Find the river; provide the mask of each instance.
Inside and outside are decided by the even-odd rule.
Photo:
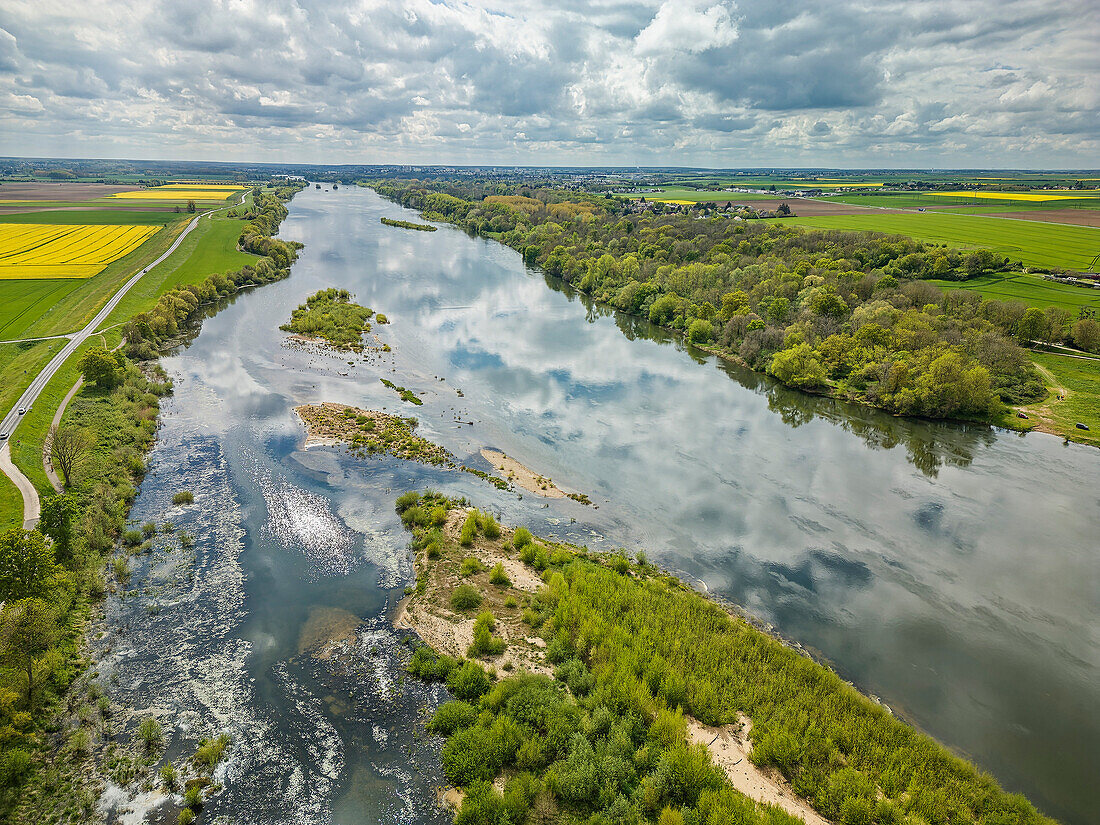
[[[492,509],[506,521],[594,547],[644,549],[651,559],[746,609],[830,663],[845,677],[1067,823],[1086,823],[1100,807],[1100,555],[1100,452],[1043,435],[1021,436],[978,427],[913,421],[795,392],[692,349],[645,323],[601,308],[524,264],[513,250],[444,225],[432,234],[382,226],[378,217],[418,218],[365,189],[306,190],[294,199],[280,235],[307,244],[288,280],[247,292],[204,321],[200,335],[163,362],[176,384],[131,518],[172,523],[196,538],[190,550],[163,536],[152,554],[136,558],[128,595],[107,601],[107,634],[95,643],[113,699],[166,722],[173,759],[192,753],[198,737],[228,731],[234,743],[217,777],[226,787],[207,809],[236,823],[445,822],[436,804],[438,743],[421,732],[421,722],[442,694],[402,675],[408,648],[387,620],[413,570],[393,501],[405,489],[431,486]],[[386,459],[354,459],[335,446],[306,449],[292,407],[324,399],[417,416],[421,432],[474,466],[490,469],[476,454],[485,445],[502,450],[565,488],[587,493],[596,507],[497,490],[472,475]],[[392,322],[376,329],[393,351],[368,361],[295,348],[278,328],[307,295],[327,286],[345,287]],[[423,407],[403,403],[380,377],[423,394]],[[318,657],[314,643],[333,635],[346,639],[333,655]],[[195,492],[195,507],[174,508],[170,498],[182,488]]]

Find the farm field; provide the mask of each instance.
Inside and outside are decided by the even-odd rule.
[[[926,213],[823,216],[782,219],[795,225],[826,229],[873,231],[907,236],[915,239],[964,247],[985,247],[1031,266],[1085,270],[1100,250],[1100,229],[1082,226],[1073,226],[963,214]]]
[[[238,220],[214,216],[202,220],[170,258],[152,270],[128,292],[115,310],[104,322],[105,327],[118,323],[150,307],[160,295],[178,285],[197,283],[210,274],[233,271],[256,260],[255,256],[237,250],[237,240],[243,223]]]
[[[170,185],[161,187],[131,191],[119,192],[105,196],[106,198],[118,200],[163,200],[184,201],[188,200],[205,201],[220,201],[225,200],[233,194],[241,191],[244,187],[236,186],[202,186]]]
[[[1031,356],[1055,392],[1051,396],[1035,404],[1022,408],[1028,415],[1037,416],[1045,423],[1044,429],[1054,429],[1073,434],[1073,439],[1085,443],[1100,447],[1100,361],[1042,352],[1033,352]],[[1063,388],[1067,393],[1064,401],[1057,400],[1057,388]],[[1083,423],[1091,428],[1087,431],[1076,429],[1077,422]]]
[[[883,192],[872,194],[840,194],[821,199],[830,202],[869,207],[880,207],[940,209],[978,214],[990,212],[1017,211],[1041,211],[1054,209],[1063,210],[1100,211],[1100,199],[1087,197],[1049,203],[1030,201],[977,200],[964,198],[958,199],[935,197],[930,193],[918,192]]]
[[[4,415],[14,405],[22,393],[24,387],[49,361],[65,345],[65,339],[52,339],[52,340],[14,344],[0,344],[0,407]]]
[[[134,208],[137,204],[125,204],[118,208],[99,205],[92,207],[80,204],[65,204],[63,208],[59,208],[53,211],[42,211],[39,206],[30,207],[33,211],[25,211],[4,213],[0,210],[0,224],[78,224],[83,225],[116,224],[145,225],[162,227],[174,221],[185,219],[188,213],[175,213],[171,207],[156,206],[151,208]]]
[[[0,281],[0,341],[24,337],[23,333],[29,319],[36,319],[63,298],[81,285],[79,280],[58,279],[37,281]]]
[[[1071,312],[1075,318],[1082,307],[1090,307],[1100,311],[1100,290],[1094,290],[1043,280],[1040,276],[1018,273],[1008,274],[993,274],[962,281],[929,280],[929,282],[944,290],[963,289],[976,292],[986,298],[1001,301],[1017,301],[1042,308],[1049,306],[1057,307]]]
[[[129,225],[17,224],[2,224],[0,228],[0,280],[26,279],[31,280],[65,278],[88,278],[96,274],[111,262],[126,255],[139,246],[151,235],[157,231],[154,227]]]

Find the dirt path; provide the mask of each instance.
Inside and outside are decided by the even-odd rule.
[[[742,714],[739,718],[739,724],[716,727],[707,726],[690,717],[685,717],[688,727],[688,738],[693,743],[700,743],[706,746],[713,760],[726,774],[735,789],[756,801],[777,806],[793,816],[800,818],[808,825],[831,825],[829,820],[825,819],[804,800],[796,795],[785,781],[760,768],[750,761],[751,741],[748,736],[751,729],[751,720]]]
[[[0,449],[0,471],[9,477],[19,490],[22,496],[24,505],[24,520],[23,525],[25,529],[32,529],[37,523],[40,516],[40,501],[38,493],[32,482],[15,466],[11,458],[10,449],[10,442],[5,442]]]
[[[1044,367],[1033,362],[1036,369],[1043,377],[1047,383],[1051,396],[1035,405],[1021,408],[1024,412],[1035,416],[1039,419],[1039,424],[1033,429],[1051,434],[1060,434],[1056,429],[1051,407],[1069,397],[1070,391],[1066,388],[1061,386],[1054,374]]]
[[[43,466],[46,474],[55,491],[60,493],[63,488],[61,480],[53,468],[48,438],[43,444]],[[61,403],[54,416],[51,423],[51,429],[59,426],[63,415],[67,406],[83,384],[83,378],[78,378]]]

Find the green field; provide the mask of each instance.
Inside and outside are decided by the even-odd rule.
[[[628,195],[632,198],[644,197],[648,200],[680,200],[698,202],[731,202],[735,203],[748,202],[756,200],[772,200],[777,197],[771,194],[765,195],[760,194],[717,191],[710,191],[673,187],[661,187],[660,192],[644,192]]]
[[[52,280],[0,280],[0,340],[10,340],[23,337],[27,327],[49,310],[49,308],[81,286],[82,281],[74,279],[54,279]]]
[[[1038,416],[1062,432],[1072,433],[1074,440],[1100,447],[1100,360],[1094,360],[1047,353],[1033,352],[1032,357],[1039,368],[1049,373],[1047,380],[1053,375],[1055,385],[1067,390],[1065,401],[1058,401],[1055,396],[1024,408],[1029,414]],[[1088,431],[1078,430],[1075,425],[1079,422],[1091,427]]]
[[[6,415],[22,393],[24,388],[33,376],[37,374],[66,343],[66,339],[53,339],[53,340],[12,344],[0,344],[0,405],[1,415]]]
[[[104,322],[104,327],[124,321],[133,315],[151,308],[159,296],[178,285],[196,283],[211,274],[235,271],[256,260],[255,256],[237,250],[237,240],[244,224],[241,220],[215,215],[201,220],[170,258],[152,270],[133,287]]]
[[[1087,289],[1043,280],[1040,276],[1018,273],[1006,274],[993,274],[962,281],[929,280],[943,290],[963,289],[977,292],[986,298],[1003,301],[1019,301],[1033,306],[1042,307],[1052,306],[1067,310],[1076,318],[1082,307],[1091,307],[1100,311],[1100,290]]]
[[[823,216],[784,219],[788,224],[825,229],[874,231],[908,236],[916,239],[962,247],[985,247],[1031,266],[1085,270],[1100,250],[1100,232],[1098,228],[947,213],[914,213]]]
[[[62,224],[83,225],[118,224],[157,225],[166,225],[181,220],[195,217],[185,211],[177,214],[169,210],[159,211],[152,210],[146,211],[130,209],[100,209],[87,209],[0,214],[0,223]]]

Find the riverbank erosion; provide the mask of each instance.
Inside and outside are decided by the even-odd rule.
[[[723,822],[1014,823],[1050,823],[1020,796],[1007,794],[988,776],[898,719],[825,668],[757,629],[639,558],[594,553],[583,547],[535,538],[526,528],[504,529],[488,514],[437,494],[407,493],[396,505],[413,538],[417,579],[395,620],[421,635],[427,645],[416,650],[408,669],[420,678],[445,681],[455,699],[441,706],[427,728],[445,737],[441,767],[462,795],[460,822],[572,821],[597,815],[614,822]]]

